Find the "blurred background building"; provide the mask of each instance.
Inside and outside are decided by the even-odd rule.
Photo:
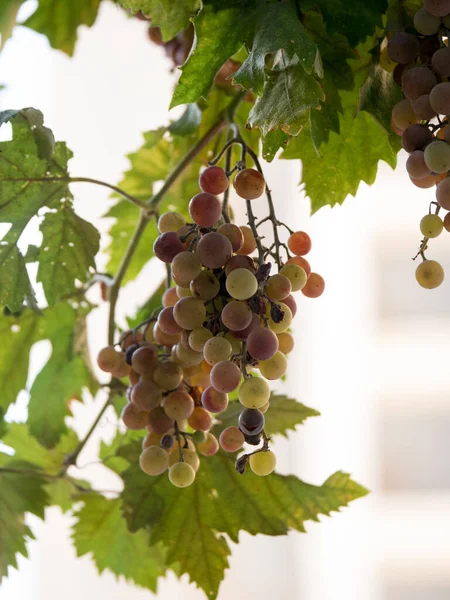
[[[276,161],[266,169],[281,219],[308,231],[314,240],[310,263],[327,279],[326,293],[318,300],[301,299],[295,326],[297,348],[291,356],[288,382],[276,387],[321,411],[322,418],[312,419],[288,439],[276,441],[281,473],[292,472],[310,482],[320,484],[333,472],[343,468],[374,493],[320,523],[307,523],[308,535],[293,533],[286,537],[272,538],[241,533],[219,599],[240,598],[315,600],[446,600],[450,599],[450,239],[446,232],[431,245],[430,257],[441,261],[449,277],[439,290],[427,291],[418,287],[414,278],[415,265],[411,260],[420,242],[419,223],[433,197],[433,190],[417,190],[409,181],[404,168],[405,157],[401,154],[395,174],[382,163],[375,186],[361,185],[357,199],[348,198],[343,207],[325,208],[309,219],[309,202],[299,190],[300,163]],[[49,48],[45,40],[29,30],[19,28],[0,56],[0,82],[8,86],[0,95],[0,109],[34,106],[44,112],[47,125],[74,150],[71,173],[116,183],[127,166],[125,155],[140,146],[142,132],[168,122],[167,109],[176,75],[169,74],[170,65],[157,48],[147,41],[145,24],[130,20],[112,4],[104,4],[94,29],[83,30],[73,60]],[[106,573],[99,577],[88,556],[77,560],[69,540],[71,519],[52,508],[45,523],[31,519],[37,539],[29,544],[30,560],[19,559],[19,572],[14,571],[0,590],[0,600],[43,600],[97,598],[140,600],[152,597],[150,592],[134,588]],[[96,223],[109,204],[106,190],[80,184],[75,188],[80,214]],[[122,294],[120,306],[122,318],[149,294],[155,281],[153,263]],[[171,575],[159,585],[159,600],[201,600],[205,596],[184,578],[181,584]],[[75,406],[74,425],[81,434],[86,431],[102,399]],[[94,353],[105,337],[105,309],[100,307],[91,319],[91,340]],[[99,437],[110,438],[116,425],[107,417],[81,458],[85,465],[94,458]],[[83,476],[106,488],[119,485],[117,479],[94,464],[84,470]],[[33,351],[33,369],[35,373],[48,351],[44,344]],[[25,392],[9,417],[23,419],[27,398]],[[237,200],[233,207],[244,216]],[[38,233],[30,228],[29,241]]]

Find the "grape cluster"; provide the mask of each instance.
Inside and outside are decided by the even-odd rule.
[[[270,391],[268,382],[283,377],[287,368],[287,356],[295,345],[289,329],[298,307],[292,293],[301,290],[307,297],[316,298],[324,291],[324,280],[313,272],[304,256],[311,250],[311,238],[304,232],[291,232],[286,245],[287,259],[277,273],[270,275],[271,263],[250,257],[261,242],[255,228],[231,224],[218,197],[228,189],[230,173],[216,165],[205,168],[199,178],[200,191],[189,202],[190,224],[179,212],[165,212],[158,219],[159,235],[154,244],[154,255],[166,264],[174,284],[164,292],[158,313],[132,332],[123,333],[117,349],[110,345],[99,352],[98,363],[100,368],[118,378],[129,376],[128,402],[122,413],[123,422],[130,429],[147,429],[140,461],[141,470],[150,475],[159,475],[169,469],[169,480],[176,486],[185,487],[193,482],[200,462],[198,455],[212,456],[221,448],[230,453],[240,452],[246,443],[260,448],[238,459],[236,468],[243,473],[247,463],[257,475],[268,475],[275,469],[276,460],[264,430],[265,412],[269,409]],[[237,195],[247,201],[257,199],[265,192],[266,184],[261,172],[238,164],[233,182]],[[225,410],[234,391],[243,407],[236,425],[222,430],[218,441],[211,431],[215,417]]]
[[[392,109],[391,126],[394,132],[402,137],[403,148],[409,153],[406,168],[413,184],[422,189],[436,187],[436,200],[430,204],[429,213],[420,221],[420,231],[424,237],[416,258],[421,255],[423,262],[416,268],[416,279],[423,288],[432,289],[441,285],[444,279],[444,271],[439,262],[426,259],[425,254],[430,239],[439,236],[444,229],[450,232],[450,212],[443,219],[439,214],[440,210],[450,211],[450,133],[449,119],[450,111],[450,50],[448,46],[448,29],[450,25],[450,0],[425,0],[424,5],[414,16],[415,31],[397,32],[388,40],[380,55],[380,64],[384,69],[393,73],[394,80],[401,86],[405,98],[397,103]]]

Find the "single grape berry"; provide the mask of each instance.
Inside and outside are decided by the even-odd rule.
[[[442,233],[444,225],[442,219],[436,214],[428,214],[421,219],[420,226],[420,230],[422,234],[426,237],[431,238],[436,238]]]
[[[392,36],[388,42],[387,48],[389,57],[396,63],[407,64],[414,61],[419,53],[420,45],[417,37],[411,34],[403,32],[398,32]]]
[[[262,437],[261,434],[256,434],[258,435],[245,435],[245,442],[251,445],[256,446],[260,444],[261,442]]]
[[[416,268],[416,279],[420,286],[427,289],[433,289],[439,287],[442,283],[444,279],[444,271],[439,262],[432,260],[425,260]]]
[[[239,429],[246,435],[257,435],[263,431],[265,419],[263,414],[259,410],[246,408],[240,415],[238,421]]]
[[[199,175],[199,186],[203,192],[205,192],[216,195],[225,192],[229,185],[229,180],[224,170],[218,166],[209,166]]]
[[[257,475],[262,476],[266,476],[272,473],[276,466],[276,456],[272,451],[268,450],[264,450],[250,456],[249,463],[251,470]]]
[[[194,222],[203,227],[211,227],[217,223],[221,215],[221,205],[217,197],[210,193],[202,192],[192,198],[189,204],[189,212]]]
[[[169,470],[169,479],[172,484],[176,487],[182,488],[190,486],[194,482],[195,478],[195,471],[193,467],[186,462],[177,462],[171,466]]]
[[[252,200],[260,197],[264,193],[266,186],[265,180],[261,173],[254,169],[247,168],[238,172],[234,179],[233,184],[237,194],[241,197],[247,200]]]

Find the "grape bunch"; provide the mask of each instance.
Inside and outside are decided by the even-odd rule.
[[[191,199],[189,205],[190,223],[179,212],[165,212],[158,219],[159,235],[154,244],[154,255],[166,264],[173,284],[165,290],[158,313],[132,331],[123,333],[117,347],[109,346],[101,350],[98,356],[98,366],[116,378],[129,377],[128,402],[122,413],[122,421],[129,429],[147,429],[139,464],[145,473],[155,476],[167,471],[173,485],[183,488],[193,483],[200,463],[198,454],[211,457],[221,449],[232,454],[241,451],[245,444],[261,447],[238,458],[235,468],[243,474],[247,465],[257,475],[268,475],[275,469],[276,459],[264,430],[265,414],[270,404],[270,388],[268,382],[282,378],[287,370],[287,356],[295,345],[289,329],[298,307],[292,293],[301,290],[306,297],[319,297],[324,289],[324,279],[313,272],[304,256],[311,250],[311,238],[303,231],[291,232],[285,246],[286,260],[277,273],[271,274],[271,264],[265,260],[272,251],[263,247],[255,227],[239,226],[229,222],[227,211],[217,196],[228,191],[230,174],[219,166],[211,165],[199,175],[200,192]],[[266,181],[258,170],[244,167],[239,162],[233,184],[237,195],[249,203],[266,192]],[[218,440],[210,430],[228,405],[232,392],[243,406],[237,424],[224,428]],[[259,245],[259,259],[251,257]]]
[[[423,190],[435,186],[436,200],[430,203],[429,212],[421,219],[420,228],[423,238],[416,258],[420,256],[423,260],[416,270],[416,281],[424,288],[431,289],[439,287],[444,279],[444,270],[439,262],[426,259],[425,254],[430,239],[438,237],[444,230],[450,231],[450,212],[446,212],[443,219],[439,214],[441,210],[450,211],[450,130],[449,122],[450,108],[450,49],[448,45],[448,30],[450,26],[450,0],[425,0],[424,5],[414,15],[414,30],[394,33],[380,53],[380,64],[384,69],[393,73],[394,80],[401,86],[404,96],[392,109],[391,126],[394,132],[402,137],[402,146],[409,154],[406,167],[412,183]]]

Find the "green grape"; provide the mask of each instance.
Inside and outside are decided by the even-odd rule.
[[[292,287],[292,291],[298,291],[302,289],[306,284],[308,278],[305,270],[301,267],[295,264],[291,263],[292,264],[285,264],[280,270],[280,274],[284,275],[290,282]]]
[[[283,300],[291,294],[292,289],[292,285],[290,280],[284,273],[279,273],[272,276],[268,279],[264,289],[266,294],[270,299],[275,301],[279,300]]]
[[[192,350],[196,352],[202,352],[205,345],[207,341],[213,337],[213,334],[206,328],[202,326],[194,329],[190,332],[189,337],[189,344]]]
[[[250,456],[249,460],[249,464],[252,471],[257,475],[262,476],[266,476],[272,473],[276,466],[276,458],[275,454],[271,450],[258,452]]]
[[[212,366],[222,361],[226,361],[231,357],[232,353],[232,347],[229,341],[223,337],[217,336],[208,340],[205,344],[203,350],[203,354],[204,358],[208,364]]]
[[[446,173],[450,168],[450,145],[444,141],[439,140],[431,143],[425,148],[424,155],[425,164],[433,173]]]
[[[292,322],[292,313],[290,308],[283,302],[277,303],[281,310],[284,314],[282,319],[279,323],[275,323],[269,313],[268,320],[269,327],[273,332],[277,334],[286,331],[290,326]]]
[[[168,391],[177,388],[181,384],[183,377],[183,373],[180,366],[171,361],[166,361],[158,364],[153,374],[154,381],[164,390]]]
[[[244,407],[259,409],[268,402],[270,395],[270,389],[267,383],[264,379],[256,377],[251,377],[244,381],[239,390],[239,400]]]
[[[139,458],[139,463],[141,468],[146,474],[154,476],[160,475],[168,469],[169,463],[169,457],[167,452],[159,446],[153,445],[144,449]]]
[[[238,268],[229,273],[226,279],[226,288],[231,297],[238,300],[246,300],[252,297],[256,292],[258,288],[258,283],[255,275],[245,268]]]
[[[220,284],[217,278],[211,270],[205,269],[190,283],[190,290],[192,295],[196,298],[198,298],[206,302],[216,297],[220,290]]]
[[[177,285],[176,286],[176,291],[179,299],[181,299],[187,297],[192,297],[193,295],[191,290],[190,287],[185,287]]]
[[[183,251],[175,256],[172,263],[172,277],[177,284],[187,288],[190,284],[201,272],[201,264],[197,255],[188,251]]]
[[[286,373],[287,367],[287,360],[285,355],[281,352],[277,351],[272,358],[264,361],[260,361],[258,365],[260,372],[264,377],[270,380],[276,380],[281,378]]]
[[[182,443],[182,451],[184,462],[189,465],[193,468],[194,472],[198,471],[200,464],[200,460],[195,450],[191,448],[184,448]],[[169,457],[169,468],[180,461],[179,451],[179,447],[177,443],[176,443]]]
[[[173,308],[173,312],[174,318],[178,325],[184,329],[188,330],[192,330],[203,325],[206,317],[206,309],[203,301],[197,298],[190,297],[186,297],[180,299]]]
[[[203,358],[203,354],[201,352],[197,352],[189,348],[184,347],[180,342],[175,347],[175,352],[176,356],[180,362],[181,366],[185,367],[189,367],[193,366],[198,365],[202,362]]]
[[[279,342],[279,351],[285,354],[289,354],[294,348],[294,338],[291,333],[287,332],[283,332],[278,334],[277,333],[277,337]]]
[[[176,232],[182,227],[186,225],[185,217],[178,212],[166,212],[161,215],[158,221],[157,227],[160,233],[171,232]]]
[[[435,214],[428,214],[421,219],[420,226],[420,230],[422,234],[426,237],[431,238],[436,238],[442,233],[443,229],[443,222],[439,215]]]
[[[185,462],[177,462],[171,466],[169,470],[169,479],[172,484],[176,487],[182,488],[190,486],[194,482],[195,478],[195,471],[192,466]]]
[[[174,390],[165,397],[162,403],[162,406],[167,416],[174,421],[178,421],[182,419],[187,419],[192,413],[195,407],[194,400],[188,393],[181,390]]]
[[[427,289],[433,289],[439,287],[442,283],[444,279],[444,271],[439,262],[432,260],[425,260],[416,268],[416,279],[420,286]]]

